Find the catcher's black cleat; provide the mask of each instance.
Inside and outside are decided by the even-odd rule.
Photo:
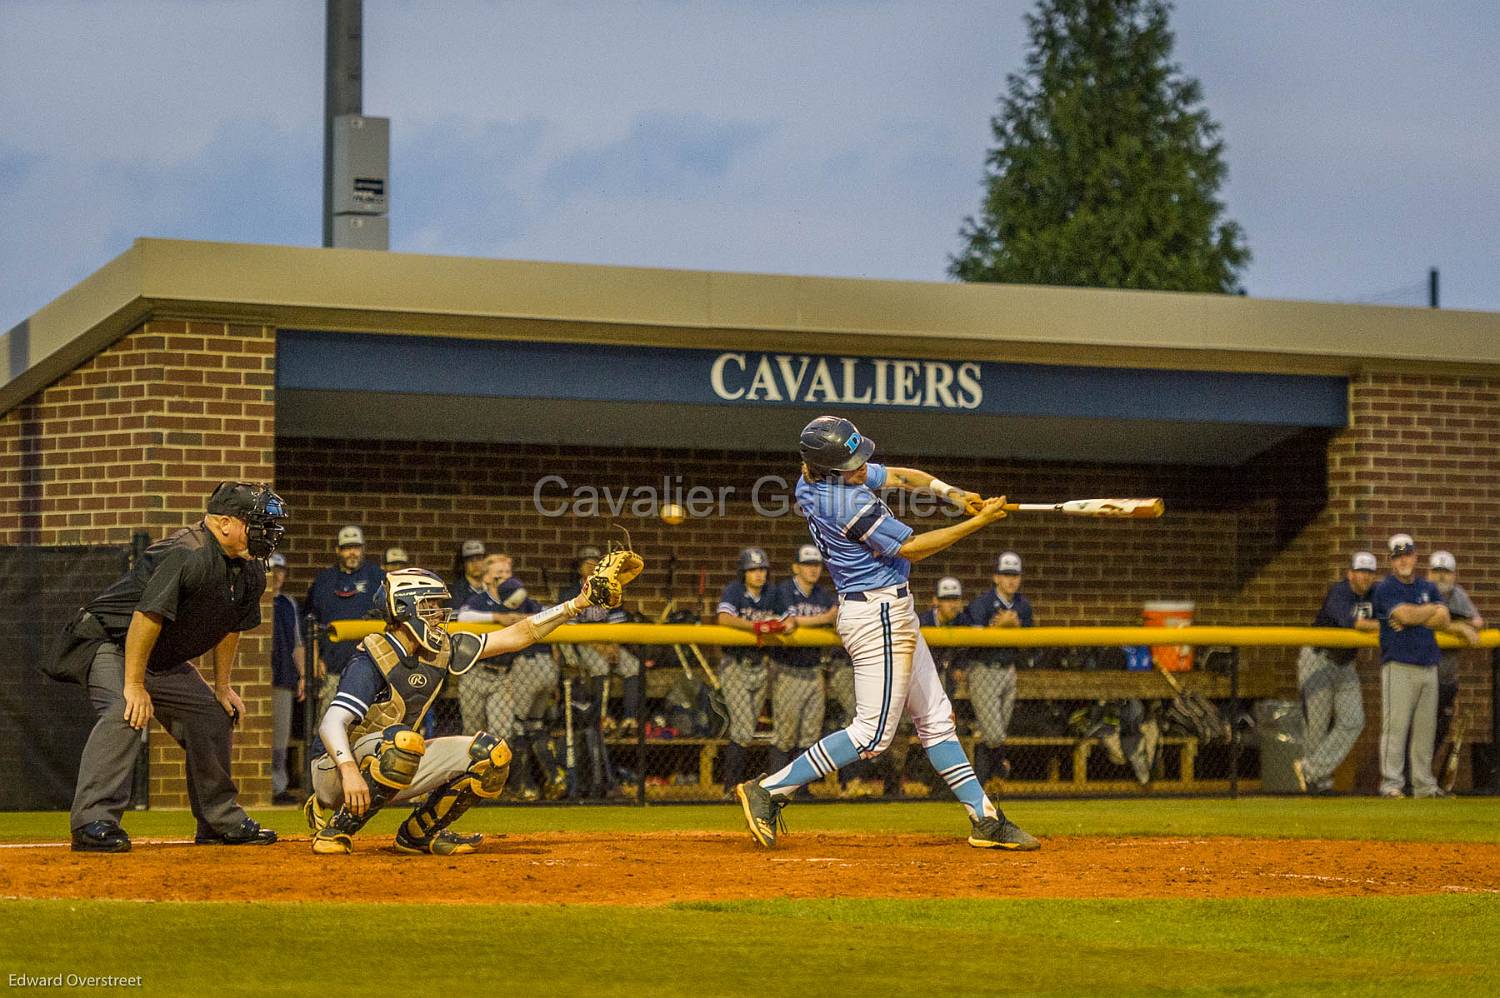
[[[443,856],[467,854],[475,852],[483,838],[482,834],[463,835],[443,829],[427,839],[417,839],[407,835],[404,827],[396,832],[394,846],[397,851],[410,854],[427,854]]]
[[[198,845],[268,845],[277,842],[277,835],[275,831],[264,828],[252,819],[246,818],[240,825],[226,832],[199,832],[193,841]]]
[[[1003,817],[984,817],[972,821],[973,828],[967,842],[973,847],[1014,851],[1033,851],[1040,848],[1040,842],[1018,826]]]
[[[98,820],[84,825],[72,831],[71,851],[104,853],[127,852],[131,850],[131,842],[128,836],[120,826],[112,821]]]
[[[778,831],[785,831],[785,824],[781,814],[786,802],[785,798],[774,795],[759,784],[765,773],[761,776],[736,786],[734,792],[742,807],[749,831],[756,842],[767,849],[775,848]]]

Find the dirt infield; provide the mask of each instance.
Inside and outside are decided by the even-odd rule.
[[[1396,895],[1453,892],[1500,893],[1500,844],[1210,838],[1052,838],[1039,853],[1012,854],[970,849],[961,839],[930,836],[799,834],[771,853],[753,848],[740,833],[653,833],[621,835],[507,835],[487,838],[479,853],[461,857],[413,857],[395,853],[387,836],[362,839],[351,857],[314,857],[304,837],[265,848],[234,848],[139,842],[129,855],[79,855],[59,847],[0,848],[0,894],[8,898],[101,898],[143,900],[286,901],[309,900],[512,903],[662,904],[686,900],[861,897],[930,898],[1196,898]]]

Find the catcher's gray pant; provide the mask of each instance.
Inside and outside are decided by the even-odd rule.
[[[287,752],[290,736],[293,707],[295,700],[295,690],[273,687],[271,691],[272,721],[272,795],[280,794],[286,790],[289,784],[287,769]]]
[[[1297,669],[1306,720],[1304,752],[1304,772],[1310,785],[1321,788],[1331,785],[1332,774],[1345,759],[1363,729],[1365,722],[1360,681],[1354,664],[1340,665],[1328,658],[1319,648],[1303,647],[1299,655]]]
[[[1438,671],[1435,667],[1393,662],[1382,664],[1382,683],[1381,794],[1403,791],[1408,751],[1410,756],[1410,774],[1414,797],[1436,796],[1438,789],[1432,768],[1433,742],[1436,725],[1438,693]]]
[[[778,666],[771,695],[773,722],[773,745],[784,753],[796,748],[808,748],[821,738],[825,707],[821,668],[817,666],[801,667]]]
[[[988,748],[994,749],[1002,746],[1005,741],[1016,698],[1016,670],[1014,666],[998,666],[974,664],[968,670],[968,685],[970,700],[975,714],[980,740]]]
[[[481,662],[462,675],[453,678],[457,684],[462,720],[466,731],[486,731],[500,738],[512,738],[519,733],[517,724],[518,704],[508,666],[490,668]]]
[[[721,661],[720,681],[729,717],[728,736],[731,741],[748,747],[753,741],[758,721],[765,704],[768,690],[768,670],[763,659],[747,659],[726,657]]]
[[[189,802],[200,832],[226,833],[237,829],[248,817],[237,801],[237,788],[230,774],[231,720],[195,667],[185,663],[171,670],[146,673],[145,685],[152,702],[155,718],[185,750]],[[71,816],[72,830],[98,820],[119,823],[129,801],[137,754],[141,750],[142,734],[124,720],[124,656],[122,647],[105,641],[97,647],[88,675],[88,692],[98,719],[83,750]]]
[[[474,736],[448,736],[429,740],[411,784],[397,793],[388,803],[401,803],[424,796],[466,771],[470,763],[469,749]],[[335,809],[343,803],[343,784],[336,763],[325,753],[313,763],[312,785],[320,806],[326,809]],[[356,762],[360,762],[377,751],[382,739],[381,732],[374,732],[358,740],[352,747]]]

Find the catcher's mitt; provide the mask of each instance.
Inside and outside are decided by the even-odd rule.
[[[623,588],[638,576],[644,568],[644,560],[628,546],[629,536],[627,532],[625,547],[612,543],[610,549],[598,562],[586,583],[588,599],[591,604],[608,608],[619,607],[623,598]]]

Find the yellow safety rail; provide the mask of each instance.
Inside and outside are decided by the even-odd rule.
[[[923,634],[931,647],[1233,646],[1238,647],[1377,647],[1377,635],[1340,628],[1262,626],[1106,627],[1008,628],[954,627],[923,628]],[[547,643],[621,643],[645,645],[699,644],[718,646],[751,646],[758,643],[755,634],[719,625],[621,623],[617,624],[570,624],[561,626],[542,640]],[[803,647],[837,646],[841,643],[835,632],[826,628],[806,628],[789,635],[771,637],[759,643]],[[334,641],[353,641],[384,628],[382,622],[365,619],[336,621],[329,626],[329,638]],[[449,630],[481,633],[498,629],[500,625],[454,623]],[[1480,648],[1500,647],[1500,630],[1488,629],[1480,633]],[[1456,649],[1470,646],[1452,635],[1438,634],[1439,646]]]

